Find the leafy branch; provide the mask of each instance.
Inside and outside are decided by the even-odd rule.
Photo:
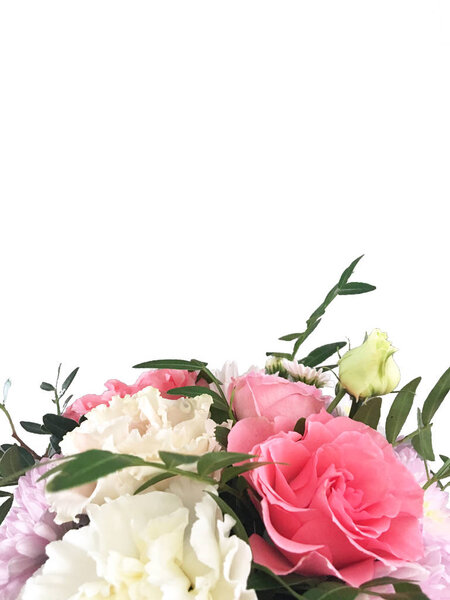
[[[336,297],[340,295],[349,295],[360,294],[372,291],[376,289],[374,285],[360,282],[348,282],[356,266],[364,255],[362,255],[353,261],[343,272],[336,285],[329,291],[324,300],[314,312],[310,316],[306,323],[306,329],[298,333],[291,333],[278,338],[283,341],[294,341],[294,345],[291,353],[286,353],[268,352],[267,355],[277,356],[281,358],[287,358],[290,360],[294,360],[299,349],[303,342],[307,339],[320,323],[323,316],[327,308]]]

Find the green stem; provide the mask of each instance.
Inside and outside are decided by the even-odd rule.
[[[332,413],[342,399],[346,394],[346,390],[344,388],[340,387],[339,388],[335,398],[334,399],[330,404],[327,409],[327,413]]]

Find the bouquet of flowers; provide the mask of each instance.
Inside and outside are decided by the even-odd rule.
[[[8,411],[8,380],[0,408],[9,421],[14,442],[1,445],[0,478],[0,596],[1,600],[189,600],[248,600],[263,599],[349,600],[358,599],[438,600],[450,598],[450,522],[445,480],[450,476],[450,459],[442,455],[437,463],[432,444],[432,422],[450,387],[450,368],[420,404],[415,430],[402,432],[416,396],[420,376],[400,388],[400,375],[387,334],[375,329],[360,346],[348,349],[344,340],[323,345],[304,355],[298,352],[320,322],[329,304],[339,296],[371,292],[375,286],[350,280],[359,259],[354,260],[307,321],[304,331],[279,338],[294,345],[289,352],[268,352],[265,367],[239,374],[235,365],[228,362],[219,373],[200,360],[152,360],[135,366],[144,370],[133,385],[109,379],[104,392],[75,399],[67,395],[77,368],[60,384],[60,368],[55,385],[43,381],[40,387],[51,395],[55,411],[44,415],[41,423],[21,421],[22,430],[47,440],[43,457],[24,442]],[[383,398],[391,394],[386,418],[381,419]]]

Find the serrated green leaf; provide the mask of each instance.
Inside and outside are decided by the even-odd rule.
[[[404,425],[411,410],[417,388],[421,380],[421,376],[412,380],[401,389],[396,396],[392,404],[386,419],[386,437],[389,442],[392,443],[396,441]]]
[[[0,524],[3,522],[8,513],[12,506],[14,498],[12,496],[6,500],[0,507]]]
[[[241,462],[255,457],[253,455],[233,452],[209,452],[198,459],[197,470],[198,474],[204,476],[239,462]]]
[[[450,390],[450,366],[440,378],[429,394],[424,403],[422,411],[422,416],[424,425],[429,424]]]
[[[352,295],[366,293],[372,291],[376,289],[376,287],[370,284],[359,282],[352,282],[346,284],[340,288],[338,294],[341,295]]]
[[[320,346],[311,352],[305,357],[298,362],[309,367],[314,367],[318,365],[323,361],[327,359],[334,354],[340,349],[346,346],[347,342],[341,341]]]
[[[78,372],[79,368],[80,367],[77,367],[71,372],[65,380],[62,385],[62,392],[64,393],[69,387],[73,381]]]
[[[381,397],[373,397],[363,403],[363,404],[357,411],[353,417],[353,420],[364,423],[365,424],[376,430],[380,419],[382,401]]]

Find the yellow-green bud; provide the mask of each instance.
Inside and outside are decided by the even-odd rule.
[[[375,328],[362,345],[346,352],[339,362],[339,376],[341,386],[357,399],[387,394],[393,391],[397,386],[400,380],[400,371],[392,356],[396,350],[387,339],[387,334]]]

